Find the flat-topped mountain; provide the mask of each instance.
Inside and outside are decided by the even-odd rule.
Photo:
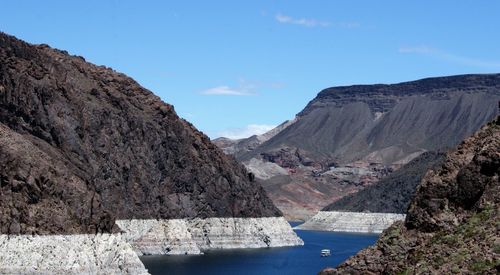
[[[431,78],[391,85],[360,85],[328,88],[320,92],[298,115],[297,121],[257,148],[241,158],[244,160],[261,154],[287,147],[301,149],[305,155],[309,157],[330,159],[339,163],[348,163],[362,159],[372,162],[382,163],[407,162],[408,156],[426,150],[433,150],[456,145],[465,137],[470,135],[482,125],[496,116],[496,100],[500,98],[500,73],[489,75],[467,75]]]
[[[269,172],[272,167],[267,167],[266,163],[275,164],[289,171],[287,175],[283,175],[282,170],[274,169],[276,178],[265,177],[263,184],[278,207],[289,217],[304,216],[298,212],[305,211],[311,214],[348,194],[356,192],[377,181],[424,152],[444,150],[451,148],[476,131],[480,126],[494,118],[497,113],[497,103],[500,99],[500,74],[481,74],[430,78],[396,84],[358,85],[328,88],[322,91],[297,115],[295,120],[269,139],[254,148],[231,152],[251,170],[260,169],[265,166]],[[237,144],[246,144],[240,140]]]
[[[429,171],[419,185],[415,197],[411,202],[405,222],[396,223],[384,232],[375,245],[363,250],[334,269],[326,269],[319,274],[437,274],[441,273],[482,274],[497,274],[500,270],[500,245],[499,232],[500,210],[500,116],[495,122],[491,122],[473,136],[467,139],[454,150],[448,153],[444,164],[436,170]]]

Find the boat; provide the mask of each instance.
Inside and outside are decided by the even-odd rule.
[[[326,257],[331,255],[331,253],[330,249],[322,249],[321,252],[321,257]]]

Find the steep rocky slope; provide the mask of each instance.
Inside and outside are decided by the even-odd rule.
[[[331,269],[323,270],[321,274],[445,274],[453,273],[472,274],[498,274],[500,270],[500,149],[500,116],[497,121],[489,124],[448,154],[443,165],[435,171],[429,171],[418,187],[415,198],[411,202],[406,221],[395,224],[383,233],[377,243],[353,256],[335,270]]]
[[[215,217],[221,219],[275,217],[279,223],[281,214],[263,190],[243,166],[224,154],[203,134],[186,121],[179,119],[173,108],[130,78],[109,68],[88,64],[82,57],[70,56],[66,52],[52,49],[45,45],[31,45],[0,32],[0,234],[40,234],[111,233],[119,231],[114,220],[139,220],[194,218],[203,219]],[[282,232],[296,237],[287,224],[289,232]]]
[[[429,169],[434,169],[441,165],[444,160],[445,154],[430,151],[422,154],[391,174],[383,178],[378,182],[361,190],[361,191],[346,196],[322,209],[322,211],[341,211],[362,212],[385,213],[406,213],[408,207],[419,183]]]
[[[456,145],[496,115],[496,103],[500,98],[500,74],[487,74],[483,75],[465,75],[431,78],[389,85],[359,85],[329,88],[322,91],[296,116],[296,121],[265,142],[250,150],[231,152],[252,169],[251,159],[256,159],[276,164],[288,170],[288,175],[278,174],[276,179],[265,179],[263,184],[278,207],[289,217],[304,216],[303,212],[313,213],[348,194],[356,192],[372,184],[426,151],[445,150]]]
[[[78,215],[86,218],[99,213],[98,206],[119,219],[128,218],[247,217],[276,216],[280,215],[261,187],[251,182],[244,168],[218,150],[206,137],[187,122],[178,118],[173,108],[126,76],[104,67],[94,66],[77,57],[72,57],[62,52],[50,49],[46,46],[31,46],[6,35],[1,35],[0,40],[0,121],[2,125],[2,150],[9,158],[2,157],[2,210],[33,208],[45,203],[44,195],[50,200],[59,199],[64,204],[69,203],[71,209],[87,208],[88,215]],[[38,224],[38,219],[50,222],[46,217],[35,215],[20,226],[20,233],[28,233],[30,226]],[[88,197],[71,194],[73,192],[90,193]],[[0,224],[3,232],[7,232],[8,223]],[[45,229],[58,231],[57,227],[47,225]],[[38,197],[34,197],[29,187],[38,192]],[[68,212],[55,207],[52,212]],[[79,201],[69,196],[84,197]],[[64,193],[59,196],[50,196],[52,193]],[[24,205],[20,207],[12,207],[14,203]],[[33,151],[39,154],[28,154]],[[12,217],[11,222],[18,220]]]

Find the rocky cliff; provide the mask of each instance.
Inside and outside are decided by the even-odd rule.
[[[166,220],[170,219],[245,218],[280,217],[281,213],[267,196],[264,190],[247,172],[243,166],[224,154],[202,133],[176,115],[173,106],[169,105],[128,77],[109,68],[88,63],[82,57],[71,56],[66,52],[52,49],[46,45],[31,45],[0,32],[0,233],[10,236],[112,233],[120,232],[114,220],[151,219]],[[289,226],[285,230],[297,238]],[[0,256],[0,267],[4,264],[5,257]]]
[[[75,215],[90,225],[106,220],[103,212],[120,219],[131,218],[246,217],[279,216],[280,212],[274,206],[261,187],[250,180],[243,166],[226,156],[211,143],[208,138],[187,122],[178,118],[173,108],[129,78],[108,68],[91,65],[82,59],[44,46],[32,46],[3,34],[0,37],[0,118],[2,133],[2,165],[2,211],[7,211],[0,225],[2,232],[11,233],[8,228],[15,222],[20,222],[18,233],[31,233],[30,228],[35,224],[37,233],[43,230],[59,232],[65,227],[54,224],[62,219],[49,219],[41,213],[23,221],[23,211],[36,212],[31,210],[52,200],[62,204],[69,204],[68,211],[58,207],[52,207],[51,215],[76,211]],[[113,223],[110,217],[107,224],[97,227],[109,231]],[[12,209],[22,213],[17,217]],[[85,221],[95,216],[96,221]]]
[[[252,149],[241,153],[233,152],[242,162],[251,167],[250,160],[255,159],[276,164],[289,171],[285,178],[281,173],[276,179],[264,179],[263,184],[278,207],[289,217],[299,216],[301,211],[315,212],[346,195],[356,192],[372,184],[426,151],[444,150],[454,147],[461,141],[472,134],[482,125],[494,118],[496,114],[497,102],[500,98],[500,74],[486,74],[484,75],[465,75],[431,78],[389,85],[359,85],[329,88],[322,91],[298,114],[294,122],[266,141]]]
[[[489,124],[448,153],[444,164],[437,170],[428,172],[418,187],[416,194],[410,205],[406,220],[395,224],[385,231],[375,245],[362,251],[334,269],[323,270],[320,274],[447,274],[452,273],[471,274],[498,274],[500,270],[500,233],[499,229],[500,213],[500,116],[497,121]]]

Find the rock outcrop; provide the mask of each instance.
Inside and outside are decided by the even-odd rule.
[[[53,236],[66,235],[69,243],[75,234],[86,234],[89,239],[96,240],[93,236],[98,233],[120,233],[115,220],[153,219],[164,220],[188,218],[247,218],[280,217],[281,213],[267,196],[264,190],[242,166],[211,143],[209,139],[186,121],[179,118],[172,107],[130,78],[109,68],[88,63],[81,57],[71,56],[66,52],[53,49],[46,45],[32,45],[0,32],[0,234],[28,238],[33,235]],[[40,246],[35,242],[25,242],[20,251],[38,250]],[[46,264],[54,266],[54,274],[68,266],[53,261]],[[93,262],[87,261],[89,273],[94,270]],[[293,233],[289,225],[283,233]],[[93,247],[82,251],[95,251]]]
[[[252,158],[274,163],[289,171],[288,179],[279,174],[277,179],[263,179],[263,184],[275,204],[290,218],[296,217],[302,212],[314,213],[331,203],[349,194],[354,193],[376,182],[390,172],[396,170],[424,152],[446,150],[453,147],[476,131],[483,125],[495,117],[497,108],[497,102],[500,98],[500,74],[485,74],[483,75],[465,75],[431,78],[389,85],[359,85],[329,88],[322,91],[297,115],[294,123],[280,130],[278,134],[259,145],[253,145],[241,150],[235,145],[232,152],[239,160],[248,165]],[[337,169],[348,168],[352,171],[336,171],[331,168]]]
[[[324,231],[345,232],[370,233],[380,233],[397,221],[401,221],[405,219],[405,214],[385,213],[372,213],[350,212],[326,211],[320,211],[313,217],[302,224],[296,227],[296,229],[309,230],[319,230]]]
[[[334,269],[324,270],[321,274],[446,274],[454,273],[469,274],[498,274],[500,270],[500,233],[499,229],[500,213],[500,118],[495,122],[490,123],[473,136],[467,139],[454,150],[448,153],[444,164],[435,171],[429,171],[420,184],[410,206],[405,222],[398,222],[385,231],[375,245],[363,250]]]

